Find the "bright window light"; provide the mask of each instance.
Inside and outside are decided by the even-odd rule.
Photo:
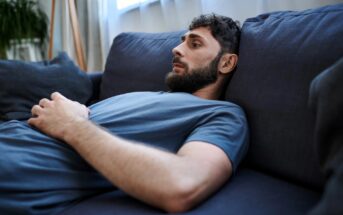
[[[118,10],[127,9],[130,7],[132,7],[136,6],[141,3],[151,1],[149,0],[117,0],[117,8]]]

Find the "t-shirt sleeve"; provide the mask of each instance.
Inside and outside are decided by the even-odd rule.
[[[196,141],[200,141],[209,143],[215,145],[223,150],[226,154],[232,163],[233,169],[234,172],[246,153],[248,148],[248,127],[246,118],[244,113],[242,109],[238,107],[230,107],[220,108],[207,114],[200,122],[197,127],[193,130],[186,140],[186,142]]]

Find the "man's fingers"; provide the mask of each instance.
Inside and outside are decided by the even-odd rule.
[[[38,105],[34,105],[31,110],[32,115],[35,116],[39,116],[43,109],[42,107]]]
[[[39,102],[39,106],[44,107],[46,107],[50,102],[51,101],[45,98],[41,99]]]
[[[38,119],[36,118],[31,118],[28,120],[28,124],[32,126],[36,126],[36,125],[38,121]]]
[[[62,95],[62,94],[58,92],[55,92],[51,94],[51,98],[52,100],[61,99],[68,99]]]

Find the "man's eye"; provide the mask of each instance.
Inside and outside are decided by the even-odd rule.
[[[192,42],[191,45],[193,48],[197,48],[201,46],[201,44],[197,42]]]

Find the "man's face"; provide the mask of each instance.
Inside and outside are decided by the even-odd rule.
[[[218,63],[221,56],[219,43],[212,35],[209,29],[205,27],[201,27],[186,33],[182,38],[182,43],[173,49],[173,53],[174,57],[173,62],[173,70],[166,76],[166,82],[171,91],[178,92],[185,92],[192,93],[216,81],[218,76]]]

